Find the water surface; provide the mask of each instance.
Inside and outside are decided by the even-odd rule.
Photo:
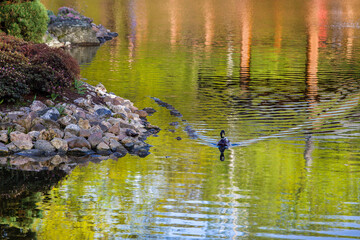
[[[360,1],[311,0],[307,1],[262,0],[208,0],[192,1],[188,0],[60,1],[44,1],[45,5],[53,10],[65,5],[74,7],[108,28],[119,33],[119,37],[94,50],[88,50],[90,59],[82,62],[82,77],[92,84],[103,83],[108,90],[133,101],[138,108],[153,107],[158,111],[148,118],[150,122],[163,128],[157,137],[150,137],[147,142],[153,145],[150,156],[143,158],[128,155],[118,160],[110,160],[78,167],[49,190],[35,190],[31,197],[19,199],[13,211],[2,211],[0,226],[7,226],[4,232],[11,234],[10,227],[39,239],[297,239],[360,239],[360,107],[360,54]],[[218,141],[221,128],[225,130],[230,140],[237,145],[225,152],[225,161],[219,161],[219,150],[213,145]],[[183,116],[179,118],[171,115],[167,109],[158,105],[149,97],[156,97],[174,106]],[[196,132],[197,138],[189,137],[185,129],[188,125]],[[21,207],[37,214],[22,214]],[[179,122],[175,127],[170,122]]]

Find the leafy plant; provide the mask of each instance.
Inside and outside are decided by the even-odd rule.
[[[52,101],[55,101],[58,96],[59,98],[59,94],[55,93],[51,93],[51,95],[50,96]]]
[[[1,30],[9,34],[23,39],[27,41],[40,42],[42,41],[42,37],[45,33],[47,29],[48,17],[46,9],[44,5],[38,0],[32,1],[19,3],[19,1],[13,1],[13,4],[8,4],[8,2],[4,2],[0,3],[0,22]]]
[[[85,92],[87,88],[83,86],[84,84],[82,81],[75,79],[74,84],[74,86],[78,93],[82,95],[86,93]]]
[[[58,105],[60,106],[54,107],[59,111],[60,115],[65,115],[64,112],[64,111],[66,107],[67,106],[62,105]]]
[[[8,127],[7,130],[7,135],[10,136],[10,133],[15,131],[16,130],[15,127]]]

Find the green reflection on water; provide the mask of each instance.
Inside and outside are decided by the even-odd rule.
[[[358,73],[359,27],[342,27],[342,23],[353,23],[360,16],[358,1],[339,2],[314,0],[305,3],[301,1],[200,1],[195,3],[188,1],[130,1],[42,1],[53,10],[63,5],[73,5],[95,20],[119,33],[119,37],[101,47],[92,61],[82,66],[82,76],[92,84],[103,83],[110,91],[130,99],[140,108],[151,106],[158,110],[149,120],[163,129],[157,137],[149,137],[148,142],[153,146],[151,155],[143,159],[133,156],[127,156],[116,161],[111,160],[76,168],[72,173],[49,192],[50,200],[37,202],[43,216],[35,218],[32,228],[40,239],[93,239],[179,237],[258,239],[329,237],[358,237],[360,233],[359,200],[359,92]],[[226,161],[219,161],[219,151],[210,143],[216,143],[220,129],[225,129],[233,142],[246,144],[225,152]],[[184,115],[182,119],[171,116],[167,110],[156,105],[150,96],[158,97],[171,104]],[[184,129],[188,123],[201,135],[200,139],[189,139]],[[179,127],[168,126],[172,121],[179,121]]]

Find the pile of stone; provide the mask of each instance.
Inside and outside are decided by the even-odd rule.
[[[51,12],[49,12],[49,18],[48,33],[46,41],[48,45],[56,47],[67,46],[71,45],[86,46],[97,46],[118,36],[117,32],[112,32],[100,24],[98,25],[92,22],[93,20],[89,18],[84,16],[75,10],[71,8],[65,7],[61,7],[58,11],[58,15],[55,15]]]
[[[18,111],[4,112],[0,113],[0,156],[14,155],[37,158],[57,156],[55,161],[60,161],[58,156],[95,157],[100,155],[118,159],[128,153],[144,157],[148,155],[150,146],[143,141],[150,135],[157,133],[160,129],[146,121],[148,113],[135,107],[132,102],[112,94],[107,93],[105,87],[101,84],[95,87],[85,84],[89,91],[89,95],[77,99],[70,103],[55,103],[49,99],[44,102],[36,100],[28,107],[22,107]],[[101,103],[96,103],[95,99],[102,99]]]

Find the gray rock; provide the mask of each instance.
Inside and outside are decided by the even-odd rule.
[[[128,151],[124,146],[120,144],[119,145],[115,144],[113,146],[111,141],[110,144],[110,146],[112,151],[114,152],[118,152],[122,154],[124,157],[128,152]]]
[[[153,108],[149,107],[142,109],[145,111],[150,115],[151,115],[157,111]]]
[[[84,20],[72,19],[68,19],[61,21],[56,21],[49,24],[48,29],[49,33],[54,35],[61,42],[70,42],[71,44],[82,45],[100,45],[100,42],[96,36],[96,32],[92,28],[90,22]]]
[[[135,131],[131,129],[126,129],[126,132],[125,132],[127,136],[134,137],[136,137],[140,134]]]
[[[148,113],[146,111],[142,110],[135,110],[134,112],[140,116],[138,117],[144,118],[148,116]]]
[[[137,155],[142,158],[143,158],[149,155],[150,153],[147,149],[143,148],[139,148],[141,149],[137,149],[135,153]]]
[[[117,141],[118,140],[113,139],[109,139],[109,146],[111,150],[115,152],[116,150],[117,152],[117,149],[123,148],[122,144]]]
[[[64,134],[63,140],[64,138],[65,140],[71,138],[77,137],[77,136],[71,133],[67,132]]]
[[[99,109],[98,109],[95,111],[98,116],[101,117],[111,117],[112,113],[111,111],[105,108],[101,108]]]
[[[75,100],[74,99],[74,104],[75,102],[78,106],[87,108],[91,107],[91,100],[83,98],[79,98]]]
[[[129,123],[126,123],[123,121],[120,122],[120,127],[123,128],[127,128],[135,130],[135,127]]]
[[[31,109],[31,111],[41,111],[46,109],[48,107],[45,104],[40,101],[35,100],[35,102],[34,100],[30,107]]]
[[[40,133],[38,137],[37,138],[38,140],[42,140],[51,141],[53,138],[58,136],[58,134],[53,130],[55,129],[51,129],[47,130],[45,129],[41,131],[40,132]]]
[[[48,129],[56,129],[54,128],[60,129],[60,124],[57,122],[50,119],[43,119],[43,123],[42,124]]]
[[[47,120],[50,120],[57,121],[60,116],[60,114],[58,110],[54,107],[52,108],[50,108],[45,114],[40,117]]]
[[[89,136],[88,140],[92,148],[95,148],[101,141],[102,143],[102,134],[104,134],[100,131],[93,133]]]
[[[74,135],[79,136],[80,131],[80,127],[78,125],[74,124],[71,124],[67,126],[66,127],[64,130],[65,133],[69,132],[70,133]]]
[[[18,131],[15,131],[10,133],[10,140],[15,146],[19,148],[19,150],[27,150],[32,148],[33,146],[32,140],[30,136],[28,134],[22,133]]]
[[[96,148],[96,152],[99,154],[103,155],[107,155],[111,153],[110,147],[105,143],[104,142],[100,142],[97,146]]]
[[[49,141],[43,140],[37,140],[34,145],[35,149],[41,150],[42,151],[47,155],[52,154],[54,153],[56,149],[55,148]]]
[[[84,148],[84,147],[88,149],[91,149],[91,146],[89,142],[83,137],[76,137],[72,138],[66,139],[69,148]]]
[[[120,128],[121,130],[120,125],[120,123],[117,123],[115,124],[107,130],[109,131],[107,132],[112,133],[116,135],[119,135],[120,133]]]
[[[8,143],[9,139],[8,138],[8,131],[6,130],[1,130],[0,133],[0,142],[7,143]]]
[[[178,110],[174,109],[172,110],[170,110],[170,114],[176,117],[182,117],[183,116]]]
[[[79,136],[82,137],[88,138],[91,134],[91,132],[92,131],[88,130],[81,128],[80,131]]]
[[[12,142],[6,145],[6,146],[10,151],[15,153],[21,151],[14,143],[15,142]]]
[[[78,122],[78,126],[83,129],[87,130],[91,128],[89,121],[90,120],[85,119],[85,120],[82,118],[80,118]]]
[[[32,131],[28,133],[28,134],[34,142],[35,141],[38,139],[38,138],[40,134],[40,132],[38,131]]]
[[[0,156],[5,156],[10,154],[10,151],[6,145],[2,143],[0,143]]]
[[[51,142],[52,146],[59,152],[67,152],[68,150],[68,142],[66,140],[59,138],[54,138]]]
[[[71,124],[76,124],[77,121],[75,117],[71,115],[66,115],[66,116],[59,118],[57,122],[61,124],[64,128],[65,127]]]
[[[33,131],[39,131],[40,133],[40,131],[45,129],[47,128],[43,125],[39,123],[35,124],[31,129]]]

